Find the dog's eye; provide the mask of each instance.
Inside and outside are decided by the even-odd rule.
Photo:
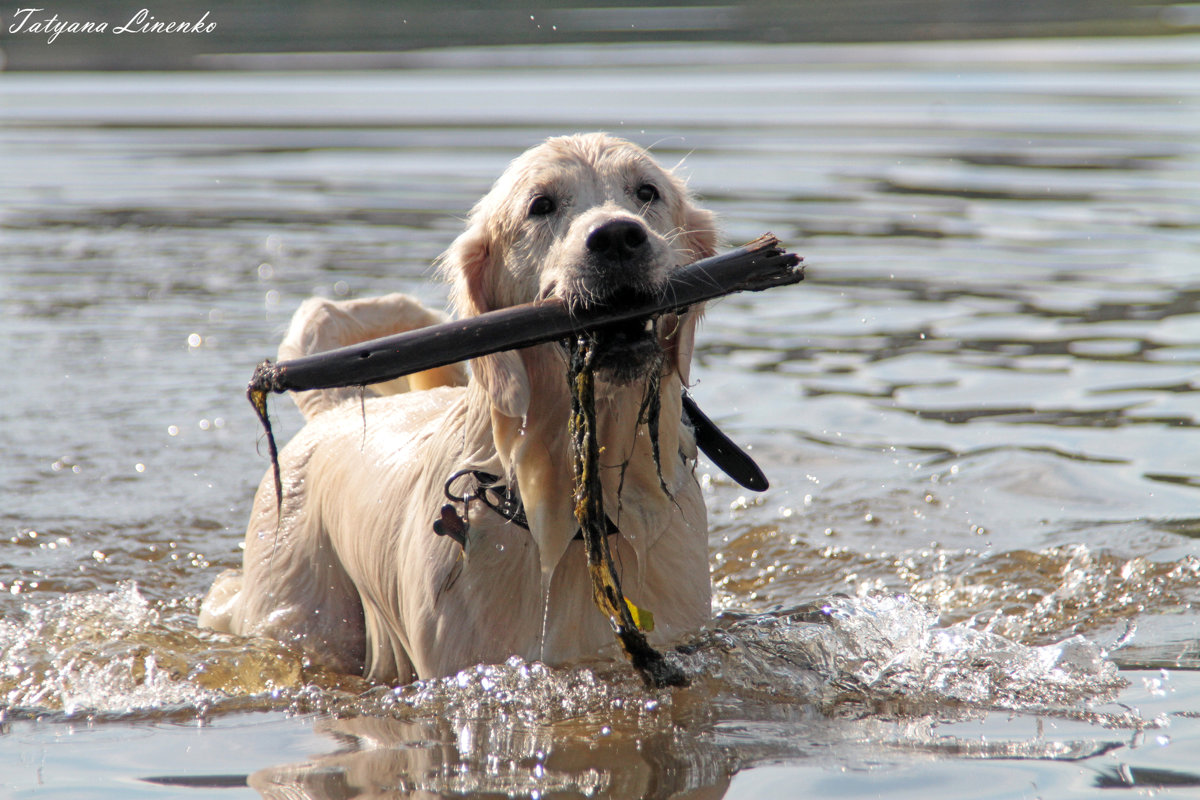
[[[654,185],[647,183],[637,187],[635,195],[638,200],[643,203],[652,203],[660,198],[659,192]]]
[[[543,195],[534,198],[530,204],[528,212],[530,216],[543,216],[551,214],[556,210],[557,206],[553,198]]]

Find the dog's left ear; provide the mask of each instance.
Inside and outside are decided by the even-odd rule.
[[[451,299],[459,318],[475,316],[494,310],[491,299],[494,295],[493,283],[500,267],[494,263],[490,237],[482,224],[477,221],[454,241],[441,260],[441,268],[452,284]],[[473,373],[489,394],[493,407],[505,415],[520,419],[527,414],[531,392],[529,378],[520,355],[514,351],[505,351],[473,359],[472,364]]]

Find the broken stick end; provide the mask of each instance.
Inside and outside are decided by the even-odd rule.
[[[287,390],[282,381],[282,369],[268,358],[257,365],[249,383],[247,389],[248,396],[253,398],[254,393],[280,393]]]
[[[281,519],[282,501],[282,486],[279,456],[269,416],[267,401],[268,394],[273,391],[285,391],[281,388],[276,388],[278,369],[268,360],[264,360],[257,368],[247,388],[247,397],[264,429],[268,444],[268,450],[272,468],[276,503],[277,520]]]

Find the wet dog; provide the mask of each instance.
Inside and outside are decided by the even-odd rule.
[[[610,623],[596,610],[574,510],[564,348],[547,344],[473,359],[469,380],[462,366],[443,368],[374,387],[364,402],[355,388],[294,394],[308,423],[280,453],[284,494],[278,514],[273,480],[268,473],[256,494],[245,541],[244,568],[219,575],[203,604],[199,622],[211,628],[297,643],[318,663],[388,682],[440,676],[480,662],[501,662],[512,654],[556,664],[615,648]],[[601,133],[551,139],[516,159],[469,215],[467,227],[441,259],[456,314],[465,317],[554,295],[572,306],[618,302],[654,293],[673,270],[716,252],[713,215],[695,205],[682,181],[631,143]],[[611,523],[610,544],[627,598],[655,616],[653,641],[666,642],[703,625],[711,617],[706,511],[694,473],[696,446],[692,429],[681,420],[681,389],[687,382],[697,316],[694,311],[610,329],[602,333],[596,396],[604,501]],[[311,298],[298,309],[278,354],[281,361],[439,322],[445,317],[402,294],[342,302]],[[657,399],[658,420],[646,413]]]

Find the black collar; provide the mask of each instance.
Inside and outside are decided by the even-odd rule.
[[[444,494],[450,502],[442,507],[439,518],[433,522],[434,532],[440,536],[449,536],[465,549],[467,540],[469,507],[471,500],[478,500],[498,515],[526,530],[529,526],[524,507],[517,491],[501,483],[500,477],[487,472],[468,468],[453,473],[444,484]],[[452,489],[454,483],[467,475],[474,479],[476,487],[474,492],[457,496]],[[606,535],[613,535],[621,532],[611,518],[606,517],[607,526]],[[582,531],[577,531],[573,539],[582,540]],[[455,504],[462,504],[463,512],[459,514]]]

